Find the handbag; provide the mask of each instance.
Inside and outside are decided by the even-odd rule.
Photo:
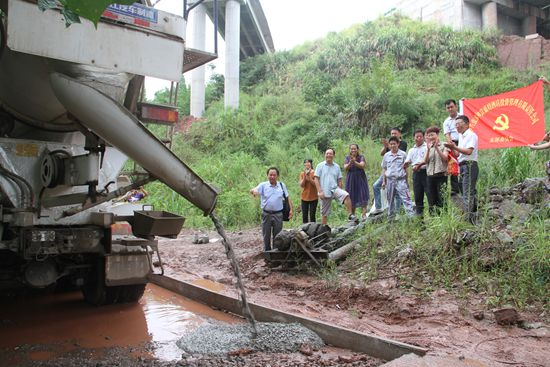
[[[449,154],[447,173],[450,176],[458,176],[459,174],[459,165],[457,160],[452,153],[451,151]]]
[[[283,193],[283,212],[282,210],[283,217],[283,221],[289,221],[290,211],[290,206],[288,201],[288,197],[285,194],[285,192],[282,184],[280,181],[280,185]]]

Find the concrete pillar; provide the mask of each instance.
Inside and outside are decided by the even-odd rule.
[[[495,2],[491,1],[486,3],[481,6],[482,24],[482,30],[494,29],[498,29],[498,24],[497,3]]]
[[[522,21],[522,35],[525,36],[532,34],[537,33],[537,20],[535,16],[527,16],[529,17],[525,17]]]
[[[239,108],[239,61],[240,39],[240,3],[236,0],[226,0],[225,29],[225,77],[224,96],[225,108]]]
[[[205,109],[205,66],[203,65],[197,68],[196,68],[191,71],[191,83],[190,106],[190,114],[195,117],[202,117]],[[193,24],[193,37],[191,41],[191,47],[198,50],[205,50],[205,31],[206,9],[204,5],[200,4],[190,12],[191,18],[190,20]]]

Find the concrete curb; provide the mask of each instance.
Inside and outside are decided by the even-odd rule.
[[[407,354],[413,353],[422,357],[427,353],[427,349],[371,335],[364,334],[353,330],[339,327],[320,321],[284,312],[255,304],[248,303],[257,321],[289,323],[298,322],[318,334],[326,344],[368,354],[373,357],[387,360],[393,360]],[[150,275],[150,282],[184,296],[195,301],[242,316],[239,301],[235,298],[217,293],[202,287],[161,275]]]

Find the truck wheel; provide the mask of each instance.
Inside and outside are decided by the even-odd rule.
[[[139,301],[143,295],[145,290],[146,284],[137,284],[134,285],[119,286],[119,295],[117,303],[134,303]]]
[[[87,283],[82,287],[82,291],[85,301],[91,304],[98,306],[120,303],[133,303],[139,301],[143,294],[146,286],[146,284],[139,284],[119,286],[105,286],[105,263],[103,258],[99,258],[92,270]]]
[[[96,260],[86,284],[82,287],[82,291],[85,301],[91,304],[98,306],[112,304],[117,302],[119,291],[118,287],[110,287],[105,285],[105,259],[101,257]]]

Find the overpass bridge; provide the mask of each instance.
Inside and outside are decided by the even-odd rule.
[[[191,42],[192,48],[187,49],[188,57],[194,59],[185,62],[204,65],[193,70],[191,76],[191,115],[197,117],[203,116],[205,105],[205,71],[204,64],[215,58],[217,53],[217,32],[225,39],[225,81],[224,98],[225,106],[231,108],[238,108],[239,102],[239,62],[245,58],[255,56],[267,52],[274,52],[274,45],[268,23],[259,0],[189,0],[185,6],[186,14],[190,16],[193,28]],[[205,35],[206,15],[210,18],[214,24],[215,44],[214,54],[205,53]]]

